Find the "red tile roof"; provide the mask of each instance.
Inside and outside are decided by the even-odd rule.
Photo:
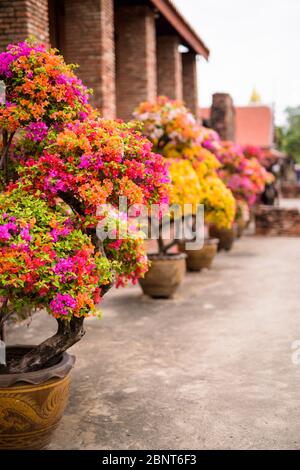
[[[210,119],[210,116],[211,108],[200,108],[199,111],[199,115],[201,119],[208,120]]]
[[[273,112],[272,108],[266,105],[250,105],[248,106],[244,106],[236,107],[236,124],[235,141],[241,145],[256,145],[265,148],[269,148],[273,145],[274,139],[274,129]],[[203,108],[199,110],[201,119],[209,119],[210,115],[210,108]]]
[[[250,144],[265,147],[271,147],[274,141],[274,132],[273,111],[271,107],[262,105],[249,105],[251,106],[240,107],[236,107],[236,140],[238,144],[245,145]]]

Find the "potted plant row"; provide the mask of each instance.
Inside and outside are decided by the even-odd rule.
[[[207,130],[205,138],[202,145],[214,153],[220,163],[218,174],[235,196],[237,204],[237,208],[235,222],[229,230],[223,230],[219,231],[217,227],[211,227],[211,235],[220,238],[219,249],[230,250],[233,244],[235,238],[241,236],[245,227],[249,223],[251,210],[264,190],[266,185],[271,183],[274,178],[265,168],[263,164],[263,157],[264,153],[259,149],[247,146],[243,147],[235,143],[228,141],[222,141],[216,132],[211,130]]]
[[[141,122],[142,131],[152,142],[156,152],[160,153],[169,162],[171,180],[170,201],[184,207],[189,204],[194,218],[196,211],[196,206],[201,203],[204,208],[204,216],[203,223],[223,229],[229,229],[233,223],[236,209],[235,200],[231,192],[220,178],[218,172],[221,164],[213,153],[203,146],[202,142],[206,140],[207,130],[200,125],[192,114],[187,109],[182,102],[171,100],[166,97],[161,96],[154,102],[144,102],[134,111],[134,117]],[[202,245],[198,248],[194,245],[192,249],[186,249],[186,239],[178,240],[179,251],[187,254],[187,269],[195,271],[199,271],[204,268],[210,267],[217,248],[217,239],[205,239]]]

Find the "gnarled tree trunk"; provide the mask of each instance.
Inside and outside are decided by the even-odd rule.
[[[69,321],[57,319],[58,327],[56,334],[46,340],[27,353],[21,360],[17,359],[10,361],[5,372],[13,374],[14,373],[21,373],[39,370],[52,364],[68,349],[80,340],[85,335],[85,330],[83,325],[84,321],[84,317],[78,318],[74,317]]]

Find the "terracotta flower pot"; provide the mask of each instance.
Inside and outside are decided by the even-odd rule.
[[[219,229],[215,226],[211,226],[209,230],[210,237],[215,238],[217,238],[219,241],[218,247],[218,251],[224,250],[229,252],[232,248],[234,241],[236,237],[236,227],[233,227],[229,229]]]
[[[186,270],[186,255],[182,253],[176,253],[174,254],[161,255],[153,254],[148,255],[151,262],[151,266],[145,277],[139,280],[141,286],[144,294],[154,298],[170,298],[175,292],[183,280]]]
[[[190,250],[185,249],[185,243],[180,242],[178,245],[180,251],[186,253],[187,257],[186,262],[188,271],[200,271],[205,268],[209,269],[215,256],[217,252],[218,244],[219,241],[216,239],[206,239],[203,247],[199,249]]]
[[[57,364],[39,371],[19,374],[0,374],[0,450],[11,449],[17,450],[30,449],[43,449],[50,441],[52,433],[57,426],[63,414],[69,395],[70,372],[75,362],[75,357],[65,353]],[[7,355],[20,356],[33,347],[31,345],[26,347],[7,348]]]
[[[238,219],[236,223],[237,237],[237,238],[241,238],[241,236],[242,236],[247,224],[243,219]]]

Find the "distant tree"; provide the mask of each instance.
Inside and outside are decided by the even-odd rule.
[[[284,127],[282,126],[276,126],[275,131],[275,142],[278,147],[280,150],[284,150],[283,146],[284,136]]]
[[[283,128],[278,128],[276,134],[277,141],[280,149],[284,151],[298,162],[300,163],[300,106],[295,107],[290,107],[286,109],[287,117],[287,126]]]

